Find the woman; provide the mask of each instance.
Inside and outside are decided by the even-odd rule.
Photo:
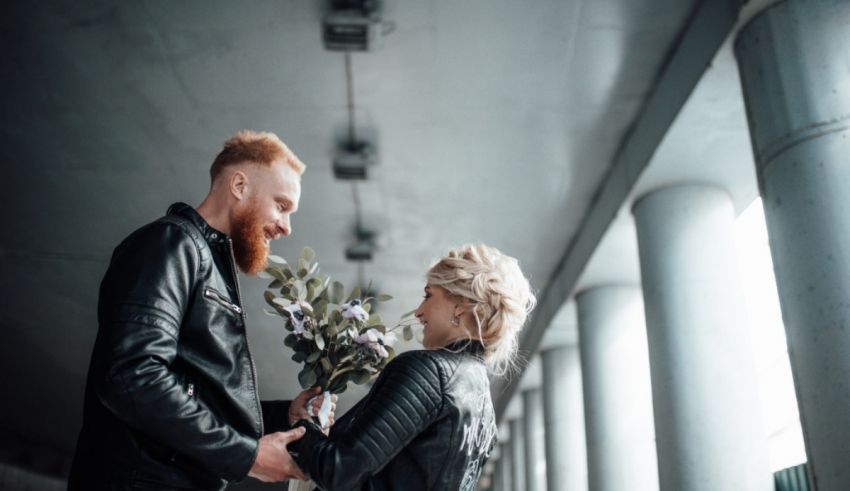
[[[400,355],[387,365],[366,397],[336,423],[328,437],[314,423],[302,420],[296,424],[308,430],[293,450],[296,461],[320,488],[328,491],[393,489],[418,490],[472,489],[496,441],[496,426],[487,372],[503,375],[513,363],[517,348],[517,335],[536,300],[515,259],[485,245],[467,245],[450,252],[428,271],[424,299],[414,314],[424,327],[423,350],[411,351]]]

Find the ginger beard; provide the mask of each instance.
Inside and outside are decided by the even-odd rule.
[[[245,210],[234,215],[233,234],[233,247],[235,260],[242,272],[249,275],[254,275],[265,269],[270,248],[267,242],[267,237],[274,237],[274,226],[267,226],[263,224],[259,216],[259,205],[255,199],[246,205]]]

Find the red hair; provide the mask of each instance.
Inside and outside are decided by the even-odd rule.
[[[270,166],[276,162],[281,161],[287,164],[300,175],[304,172],[305,166],[291,150],[272,132],[258,132],[250,130],[243,130],[227,139],[222,150],[216,157],[210,169],[211,180],[215,181],[225,168],[234,165],[249,162]]]

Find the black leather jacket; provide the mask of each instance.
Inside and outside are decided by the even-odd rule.
[[[222,489],[228,481],[244,479],[256,458],[259,437],[266,431],[287,429],[288,402],[278,401],[264,403],[265,425],[257,390],[256,375],[248,344],[231,239],[209,226],[193,208],[180,203],[173,205],[166,216],[135,231],[117,247],[101,285],[98,312],[99,326],[87,379],[83,423],[69,481],[70,490],[129,489]]]
[[[403,353],[387,365],[366,397],[336,423],[329,438],[325,437],[316,425],[302,420],[298,423],[309,430],[303,438],[290,446],[296,454],[296,460],[321,489],[329,491],[348,490],[472,490],[496,441],[496,425],[485,366],[481,357],[482,349],[480,343],[456,343],[440,351],[414,351]]]

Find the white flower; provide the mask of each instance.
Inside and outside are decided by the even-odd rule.
[[[370,328],[364,333],[353,336],[353,342],[368,347],[377,353],[383,358],[389,357],[389,354],[385,348],[385,346],[390,346],[397,340],[394,333],[392,333],[385,335],[375,328]]]
[[[305,315],[302,310],[300,305],[296,303],[293,303],[283,309],[291,313],[290,321],[296,334],[302,334],[305,329],[304,325],[305,321]]]
[[[369,319],[369,314],[363,308],[359,299],[355,299],[341,306],[341,310],[342,316],[347,319],[353,318],[363,322]]]

